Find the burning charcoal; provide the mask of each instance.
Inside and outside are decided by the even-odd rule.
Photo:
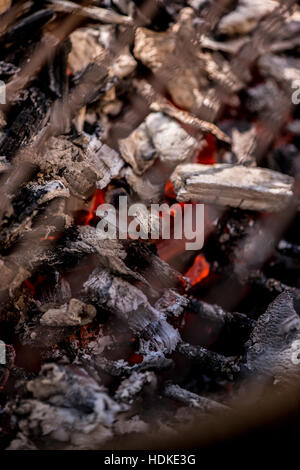
[[[63,248],[63,252],[68,255],[78,256],[82,256],[85,254],[97,254],[99,262],[102,266],[107,267],[113,272],[119,275],[123,275],[128,276],[141,282],[147,284],[146,279],[140,274],[135,272],[126,265],[124,261],[126,257],[126,252],[124,248],[118,240],[102,239],[96,229],[88,226],[78,228],[78,236],[77,240],[72,242],[70,245]]]
[[[222,18],[218,26],[218,29],[220,33],[231,35],[248,33],[254,29],[259,21],[278,6],[278,2],[273,0],[265,0],[263,3],[259,0],[239,0],[237,8],[227,15]]]
[[[127,163],[133,167],[134,173],[141,176],[147,169],[151,167],[155,160],[157,153],[155,148],[152,142],[151,136],[148,128],[145,121],[136,129],[125,139],[119,140],[119,148],[122,156]]]
[[[70,1],[62,0],[49,0],[52,6],[55,11],[70,13],[85,17],[105,23],[111,23],[128,25],[132,24],[132,19],[127,16],[118,14],[112,11],[94,6],[88,7],[79,5]]]
[[[294,81],[300,80],[300,60],[292,57],[286,57],[273,54],[267,54],[262,56],[259,60],[259,69],[262,75],[265,76],[274,78],[280,85],[283,85],[289,96],[294,92],[292,86]]]
[[[23,18],[9,29],[5,33],[4,37],[1,39],[9,43],[15,41],[22,40],[32,34],[32,30],[37,31],[54,18],[54,12],[49,9],[42,9],[27,16]]]
[[[105,270],[95,270],[84,285],[85,292],[91,300],[99,306],[111,312],[121,320],[128,324],[133,333],[139,332],[144,334],[146,338],[152,342],[154,346],[165,351],[170,352],[174,350],[179,338],[178,332],[169,324],[165,320],[164,315],[151,306],[143,292],[122,279],[115,276]]]
[[[99,189],[103,189],[108,186],[112,179],[118,177],[122,168],[124,164],[121,158],[117,152],[112,149],[95,138],[93,138],[88,145],[87,150],[87,160],[90,161],[93,166],[102,176],[101,180],[97,181],[96,185]]]
[[[225,134],[215,125],[209,122],[204,121],[200,120],[191,114],[185,111],[180,110],[171,105],[164,101],[160,100],[152,103],[150,107],[152,110],[161,112],[185,125],[193,127],[196,130],[200,131],[204,133],[210,133],[220,140],[229,143],[231,142],[230,138]]]
[[[281,381],[292,375],[297,375],[299,371],[298,361],[293,360],[296,355],[297,351],[294,347],[300,337],[300,320],[294,308],[292,296],[287,292],[282,292],[268,308],[265,314],[261,315],[254,329],[247,347],[246,364],[247,368],[251,374],[255,373],[261,376],[272,376],[276,381]]]
[[[177,351],[181,354],[193,361],[201,368],[201,371],[205,371],[211,374],[216,375],[232,380],[236,375],[239,370],[239,368],[231,359],[219,354],[201,347],[194,346],[183,342],[179,342],[177,346]]]
[[[120,141],[120,150],[124,159],[133,166],[134,171],[139,175],[143,174],[153,163],[157,155],[162,162],[171,167],[175,167],[178,164],[191,159],[194,155],[199,144],[195,139],[191,136],[174,120],[161,113],[150,113],[142,125],[137,129],[126,139]]]
[[[165,387],[163,392],[165,396],[169,398],[182,403],[191,407],[198,408],[201,412],[205,414],[214,413],[223,413],[230,409],[229,408],[213,400],[203,397],[184,389],[177,385],[170,384]]]
[[[53,137],[49,141],[47,150],[44,158],[41,163],[41,168],[44,172],[59,175],[63,180],[72,193],[81,198],[88,198],[93,192],[96,184],[100,188],[106,187],[113,177],[118,175],[123,165],[122,161],[116,152],[100,142],[95,138],[88,141],[81,145],[76,145],[66,139]]]
[[[145,385],[150,384],[156,386],[156,375],[152,372],[133,372],[128,378],[123,380],[117,390],[115,395],[115,399],[124,403],[132,403],[136,396],[141,392]]]
[[[161,161],[167,165],[173,167],[182,162],[189,160],[193,157],[198,146],[198,142],[183,129],[176,121],[172,120],[163,114],[161,113],[152,113],[146,118],[145,123],[149,131],[150,137]]]
[[[29,441],[38,448],[42,445],[43,449],[61,445],[70,450],[75,449],[96,449],[107,440],[112,437],[112,425],[116,415],[123,409],[109,397],[104,387],[100,385],[81,368],[72,368],[60,366],[53,364],[48,364],[42,367],[39,377],[26,383],[26,389],[32,394],[32,398],[23,398],[18,402],[7,404],[14,416],[20,420],[21,427],[19,431],[25,440]],[[16,442],[12,441],[11,448],[16,449],[20,439],[20,434]]]
[[[215,117],[220,109],[221,103],[215,88],[210,86],[209,80],[219,85],[226,86],[231,93],[241,88],[242,84],[232,71],[228,62],[219,55],[203,54],[192,47],[193,41],[197,42],[193,10],[185,7],[180,13],[179,21],[166,32],[154,32],[145,28],[138,28],[135,37],[134,55],[157,75],[167,88],[173,100],[178,106],[190,111],[197,115],[210,112],[211,116]]]
[[[221,331],[225,327],[230,328],[228,329],[235,328],[239,336],[243,335],[248,337],[254,326],[255,322],[243,314],[235,312],[227,312],[217,305],[208,304],[208,303],[191,298],[189,304],[189,310],[200,316],[200,318],[204,319],[209,321],[217,331]]]
[[[163,184],[156,184],[149,179],[146,175],[141,176],[137,176],[132,169],[129,167],[124,170],[124,175],[128,183],[139,197],[141,201],[147,201],[151,203],[159,202],[159,201],[164,189]]]
[[[41,91],[34,88],[29,89],[28,99],[25,102],[23,108],[6,132],[0,142],[0,155],[10,158],[23,146],[27,145],[32,141],[33,137],[37,135],[39,130],[43,127],[48,118],[47,113],[49,106],[49,101]]]
[[[96,314],[96,309],[91,305],[87,305],[77,299],[71,299],[69,304],[65,304],[58,308],[53,308],[46,311],[43,315],[40,321],[42,325],[51,326],[72,326],[85,325],[91,322],[95,318]]]
[[[180,317],[188,306],[190,302],[186,297],[179,294],[173,289],[167,289],[163,294],[161,298],[156,302],[155,307],[158,310],[164,312],[167,318],[176,318]]]
[[[28,236],[32,235],[36,234],[36,238],[41,238],[47,229],[41,226],[33,231],[34,220],[40,208],[43,207],[48,203],[47,211],[43,213],[44,218],[44,222],[51,224],[51,211],[52,207],[50,201],[55,204],[58,198],[68,198],[70,193],[68,189],[64,186],[62,182],[58,180],[53,180],[41,185],[32,182],[22,189],[12,202],[12,204],[9,222],[3,223],[0,239],[2,245],[8,247],[19,237],[26,231]],[[61,208],[59,204],[56,207],[55,217],[59,218]],[[31,234],[29,235],[29,229],[32,229]],[[47,215],[50,218],[47,220]]]
[[[1,407],[0,420],[0,447],[12,449],[99,449],[109,440],[133,433],[151,436],[160,431],[176,435],[194,422],[196,412],[204,423],[210,414],[227,412],[226,405],[251,377],[258,394],[263,383],[290,383],[299,373],[300,291],[296,277],[299,255],[297,224],[299,160],[298,110],[293,104],[297,92],[294,81],[300,80],[298,58],[300,25],[297,1],[204,0],[139,2],[120,0],[77,2],[63,0],[12,2],[0,1],[2,60],[0,64],[0,79],[5,82],[7,92],[0,86],[0,102],[7,101],[0,111],[0,306],[0,330],[3,340],[17,346],[6,345],[6,364],[0,364]],[[151,227],[162,218],[151,214],[151,203],[184,206],[188,201],[206,203],[205,244],[201,252],[183,251],[184,240],[152,240]],[[134,217],[140,240],[119,226],[125,208],[117,204],[124,195],[130,204],[144,202]],[[115,237],[104,239],[101,227],[107,220],[105,210],[115,218],[109,222],[116,230]]]
[[[156,370],[158,371],[168,369],[173,365],[173,361],[171,359],[167,359],[162,353],[153,351],[143,356],[142,362],[131,366],[123,360],[115,361],[111,361],[105,358],[100,356],[96,357],[94,365],[97,370],[105,372],[115,377],[119,377],[128,376],[133,373],[136,372],[140,373],[149,370]]]
[[[281,174],[267,169],[259,168],[247,168],[243,166],[236,166],[224,164],[216,164],[211,166],[196,164],[178,165],[171,178],[178,200],[183,201],[191,201],[196,200],[214,204],[227,205],[252,210],[263,210],[269,212],[275,212],[285,209],[291,201],[293,197],[293,178]]]

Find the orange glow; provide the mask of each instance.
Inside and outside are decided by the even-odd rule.
[[[176,199],[176,196],[173,185],[170,181],[167,181],[165,187],[165,193],[166,197],[170,198],[171,199]]]
[[[52,241],[56,239],[56,237],[54,236],[49,236],[46,238],[44,237],[40,238],[41,243],[42,242],[48,240]]]
[[[185,277],[189,278],[192,286],[193,286],[199,283],[210,274],[210,267],[208,263],[203,255],[198,255],[195,259],[193,264],[190,269],[186,272]]]
[[[207,134],[205,137],[205,142],[206,140],[205,146],[199,152],[196,158],[196,162],[198,163],[205,164],[212,164],[216,163],[216,159],[215,158],[217,150],[216,140],[215,137],[211,134]]]
[[[89,225],[94,218],[95,216],[95,211],[97,210],[98,206],[104,203],[105,202],[104,195],[105,194],[103,190],[101,190],[97,189],[95,192],[93,197],[91,203],[90,209],[85,219],[84,224],[85,225]]]

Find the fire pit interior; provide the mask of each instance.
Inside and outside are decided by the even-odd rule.
[[[300,134],[300,6],[296,0],[112,0],[77,2],[58,0],[20,1],[0,0],[0,174],[0,440],[2,449],[99,449],[116,439],[144,434],[146,442],[159,432],[177,435],[177,427],[214,416],[228,414],[241,396],[258,403],[265,387],[271,387],[272,393],[279,394],[299,375],[300,331],[300,285],[298,276],[300,259],[299,214]],[[104,237],[98,227],[108,209],[120,212],[119,200],[149,208],[154,204],[164,205],[158,216],[161,223],[169,207],[170,239],[151,236],[152,219],[141,210],[136,221],[141,236]],[[203,239],[203,248],[186,249],[187,237],[175,237],[175,218],[189,206],[195,217],[198,204],[204,205]]]

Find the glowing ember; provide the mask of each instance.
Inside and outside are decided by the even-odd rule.
[[[132,353],[128,359],[128,363],[131,365],[134,365],[142,362],[143,360],[143,356],[141,354],[133,353],[133,355]]]
[[[209,134],[205,136],[205,140],[206,142],[203,148],[199,152],[196,158],[196,162],[198,163],[207,164],[212,164],[216,163],[215,155],[217,150],[216,141],[215,137],[211,134]]]
[[[105,202],[104,197],[104,191],[102,190],[97,189],[95,192],[93,197],[91,203],[90,209],[85,219],[84,224],[84,225],[88,225],[92,222],[95,217],[95,211],[97,210],[98,206],[104,203]]]
[[[176,199],[176,196],[173,185],[172,184],[170,181],[167,181],[165,187],[165,193],[166,197],[167,197],[171,199]]]
[[[45,238],[45,237],[40,238],[41,243],[42,242],[47,240],[49,241],[53,241],[57,238],[54,236],[49,236]]]
[[[192,286],[193,286],[199,283],[210,274],[210,267],[208,263],[203,255],[198,255],[195,259],[193,264],[190,269],[186,272],[185,277],[189,278]]]

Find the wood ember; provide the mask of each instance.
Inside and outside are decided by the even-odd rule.
[[[199,408],[202,413],[219,412],[226,412],[227,407],[207,398],[199,396],[196,394],[183,389],[179,386],[170,384],[165,387],[164,392],[165,396],[169,398],[173,399],[191,407]]]
[[[204,348],[200,348],[186,343],[180,342],[177,347],[177,351],[181,354],[185,356],[196,363],[200,367],[207,371],[212,371],[216,374],[228,379],[232,380],[235,375],[239,372],[239,368],[231,359],[214,352],[208,350]]]
[[[293,197],[293,179],[280,173],[260,168],[247,168],[243,166],[238,166],[222,164],[217,164],[208,167],[204,165],[191,164],[189,165],[179,165],[173,173],[171,179],[178,199],[182,201],[200,201],[252,210],[264,210],[270,212],[274,212],[282,210],[287,207]]]

